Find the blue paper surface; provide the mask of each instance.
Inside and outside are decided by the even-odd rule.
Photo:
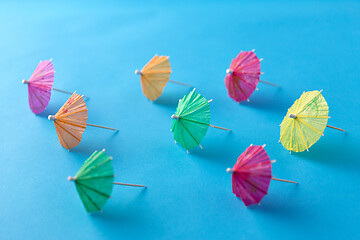
[[[0,2],[0,80],[0,117],[0,239],[360,239],[358,227],[360,218],[358,185],[360,180],[358,151],[359,133],[360,5],[358,1],[262,1],[258,2],[192,1],[132,1],[127,3],[115,1],[49,2]],[[174,143],[170,116],[174,113],[179,98],[188,93],[190,89],[169,83],[160,98],[152,104],[143,96],[138,75],[133,74],[135,69],[140,69],[154,54],[169,55],[173,73],[171,79],[192,84],[205,97],[211,100],[211,124],[233,129],[232,133],[210,128],[202,143],[203,149],[197,148],[189,153]],[[26,86],[21,84],[22,79],[29,78],[39,61],[51,58],[56,72],[54,87],[91,96],[87,103],[89,114],[88,122],[120,129],[119,133],[88,127],[79,146],[69,152],[59,144],[53,123],[47,120],[47,115],[56,113],[69,96],[54,91],[48,107],[40,116],[35,116],[28,107]],[[279,142],[279,126],[287,110],[304,91],[321,90],[329,105],[331,118],[327,124],[347,129],[347,134],[326,128],[323,137],[307,152],[290,155]],[[278,160],[273,166],[273,173],[276,177],[299,181],[299,186],[278,182],[272,182],[268,193],[259,206],[246,207],[231,191],[231,175],[225,171],[251,143],[260,145],[265,144],[270,158]],[[69,175],[73,176],[92,152],[105,148],[112,157],[117,181],[148,185],[148,189],[115,186],[112,196],[101,214],[88,215],[82,205],[73,183],[66,181]],[[225,71],[239,51],[252,49],[262,59],[262,79],[282,85],[279,89],[259,83],[258,90],[250,98],[251,102],[238,104],[228,97],[224,82]]]

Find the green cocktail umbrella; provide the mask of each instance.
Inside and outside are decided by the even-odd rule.
[[[112,162],[112,158],[106,154],[105,149],[101,151],[95,151],[84,163],[80,169],[74,177],[69,176],[68,179],[70,181],[74,181],[77,191],[84,206],[88,213],[92,213],[96,212],[101,211],[107,200],[111,196],[113,184],[122,185],[141,187],[145,187],[147,186],[133,184],[129,184],[113,182],[114,178],[113,167]]]
[[[173,119],[171,130],[174,134],[174,138],[176,143],[178,143],[187,150],[192,149],[199,145],[202,148],[200,144],[205,136],[209,126],[212,127],[224,130],[231,131],[231,130],[224,128],[216,126],[210,124],[210,108],[209,103],[213,100],[208,100],[201,95],[195,92],[195,89],[181,99],[180,98],[175,114],[170,117]]]

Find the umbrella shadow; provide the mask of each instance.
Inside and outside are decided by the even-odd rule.
[[[142,218],[139,213],[141,213],[141,206],[147,194],[147,188],[143,188],[137,195],[130,203],[125,205],[117,204],[112,204],[111,208],[110,210],[110,206],[106,207],[103,212],[100,212],[92,214],[91,215],[95,221],[110,222],[127,222],[127,223],[131,222],[138,223],[141,218]],[[110,201],[114,201],[114,199],[109,199]],[[121,200],[116,201],[120,203]]]
[[[48,118],[49,115],[55,115],[58,111],[62,105],[57,106],[59,107],[54,106],[57,104],[49,104],[44,111],[36,115],[37,116],[45,118]]]
[[[176,108],[178,105],[179,100],[185,95],[189,93],[193,88],[194,87],[182,87],[184,91],[181,91],[181,89],[179,89],[176,91],[170,91],[169,88],[166,92],[165,88],[163,93],[159,98],[152,102],[155,103],[153,104],[160,105],[171,108]],[[177,94],[180,92],[181,92],[181,94]]]
[[[334,135],[326,139],[321,139],[310,148],[309,152],[305,151],[300,153],[292,153],[300,158],[318,162],[318,163],[325,164],[349,171],[356,171],[360,167],[360,163],[353,154],[355,148],[357,150],[357,140],[352,137],[350,133],[338,133],[341,135],[335,139]]]
[[[233,133],[229,132],[225,138],[221,141],[220,142],[217,138],[217,141],[206,142],[206,145],[203,145],[203,149],[199,148],[201,147],[197,147],[194,149],[189,151],[190,153],[188,154],[196,156],[207,161],[214,161],[226,165],[232,166],[236,160],[236,156],[235,156],[239,150],[239,146],[235,144],[229,144],[233,138]],[[236,153],[235,155],[232,153]]]
[[[291,102],[289,98],[285,95],[283,90],[281,89],[283,88],[278,88],[274,91],[260,90],[262,94],[255,94],[255,96],[251,97],[249,102],[245,101],[239,104],[240,105],[248,107],[254,107],[260,109],[284,114],[284,110],[287,110],[285,109],[281,106],[286,106],[290,107]]]
[[[303,213],[303,209],[299,209],[299,205],[295,202],[284,201],[282,197],[276,195],[280,193],[271,192],[262,200],[260,204],[247,207],[249,210],[257,214],[269,214],[273,217],[277,216],[282,218],[283,216],[295,218],[299,212]],[[292,198],[296,198],[300,191],[301,190],[299,184],[290,184],[293,185],[283,191],[292,191]],[[242,200],[239,198],[240,202]]]
[[[159,98],[152,102],[156,105],[160,105],[166,107],[175,109],[177,106],[180,98],[177,97],[173,95],[164,93]]]
[[[107,149],[107,145],[111,145],[113,143],[109,143],[114,140],[111,139],[115,138],[118,134],[118,132],[115,132],[106,140],[107,141],[100,144],[99,143],[95,141],[91,141],[91,139],[89,139],[81,141],[79,145],[74,148],[70,149],[69,152],[84,154],[90,155],[91,154],[96,150],[101,151],[99,150],[106,149]]]

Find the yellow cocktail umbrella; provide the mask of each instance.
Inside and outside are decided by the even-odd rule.
[[[323,133],[326,127],[328,127],[346,132],[345,130],[327,125],[329,110],[328,104],[320,91],[314,91],[304,92],[299,99],[298,98],[288,111],[281,124],[280,137],[280,141],[285,148],[290,151],[299,152],[306,150],[319,140]]]

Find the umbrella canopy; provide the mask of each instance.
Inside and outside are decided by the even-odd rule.
[[[255,146],[251,144],[238,158],[236,163],[231,170],[229,167],[226,171],[232,173],[232,188],[233,192],[237,197],[241,198],[245,205],[248,206],[254,204],[259,204],[262,199],[268,192],[270,181],[273,180],[290,183],[299,184],[293,181],[272,177],[272,166],[271,161],[268,155],[264,149],[265,145],[261,146]]]
[[[31,76],[28,81],[24,80],[21,82],[28,84],[28,92],[29,106],[33,113],[38,114],[45,110],[50,100],[52,87],[54,80],[54,69],[51,60],[46,60],[41,62],[40,62]]]
[[[181,99],[179,101],[175,114],[171,116],[173,120],[172,126],[170,130],[174,133],[174,138],[176,143],[178,143],[187,150],[192,149],[199,145],[202,148],[200,144],[203,138],[204,138],[209,127],[217,128],[222,130],[231,131],[231,130],[226,128],[215,126],[210,124],[210,108],[209,104],[212,100],[207,100],[201,95],[195,92],[195,88],[190,93],[186,95]]]
[[[49,115],[49,120],[53,120],[58,137],[60,143],[64,148],[69,149],[77,146],[81,142],[82,135],[86,128],[87,123],[88,113],[86,105],[81,95],[73,93],[69,99],[65,103],[54,116]]]
[[[209,126],[210,122],[210,107],[208,101],[204,97],[197,93],[196,94],[195,89],[186,95],[179,101],[178,106],[176,110],[175,115],[172,116],[173,120],[171,130],[174,134],[174,140],[187,150],[192,149],[199,145],[205,136]]]
[[[74,181],[77,191],[84,206],[87,212],[92,213],[101,211],[106,202],[111,195],[114,184],[119,185],[138,187],[142,187],[147,188],[143,185],[114,182],[114,175],[112,162],[112,158],[105,153],[105,148],[101,151],[96,151],[87,159],[74,177],[69,176],[68,179],[70,181]]]
[[[143,68],[141,71],[136,70],[135,73],[140,75],[141,82],[143,94],[150,100],[153,101],[157,99],[162,93],[164,88],[169,80],[171,69],[169,60],[169,56],[161,56],[155,55]]]
[[[238,158],[235,164],[232,169],[228,169],[227,171],[232,173],[232,188],[233,192],[236,196],[241,198],[245,205],[248,206],[252,204],[258,204],[267,193],[269,188],[270,182],[272,178],[272,167],[270,159],[263,146],[256,146],[250,145]]]
[[[55,128],[57,133],[60,144],[65,148],[69,150],[70,149],[77,146],[81,142],[82,135],[86,128],[86,126],[90,126],[107,129],[111,130],[118,131],[118,129],[91,124],[87,123],[88,114],[87,107],[82,95],[74,93],[71,96],[59,110],[55,115],[49,115],[47,119],[54,121]]]
[[[95,151],[84,163],[80,169],[74,177],[69,177],[68,180],[74,181],[77,191],[84,206],[87,212],[91,213],[101,211],[101,210],[112,193],[114,176],[112,162],[111,163],[112,158],[107,155],[104,150],[100,151]]]
[[[232,60],[230,67],[226,72],[225,83],[229,96],[237,102],[248,100],[249,98],[256,88],[259,81],[261,72],[260,69],[260,59],[256,55],[254,51],[249,51],[241,52],[236,58]]]
[[[284,147],[288,150],[296,152],[301,152],[310,148],[313,144],[317,142],[322,135],[327,125],[329,110],[328,105],[321,93],[321,91],[311,91],[307,92],[304,92],[299,99],[298,98],[288,111],[280,126],[280,141]]]

